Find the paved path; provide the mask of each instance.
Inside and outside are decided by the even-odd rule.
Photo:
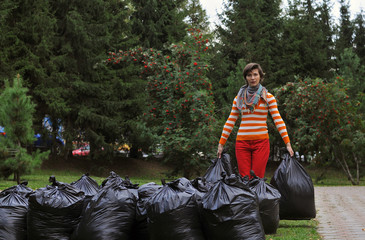
[[[326,240],[365,240],[365,186],[345,186],[343,187],[315,187],[315,199],[317,214],[316,218],[319,222],[318,229],[318,233]]]

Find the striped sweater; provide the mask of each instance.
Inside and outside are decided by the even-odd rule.
[[[271,94],[267,92],[267,102],[261,97],[253,113],[251,113],[244,104],[242,110],[241,123],[238,131],[236,140],[253,140],[268,139],[269,137],[268,132],[267,121],[267,116],[269,111],[279,132],[285,144],[290,142],[288,134],[286,128],[285,124],[281,117],[277,107],[277,103],[275,97]],[[234,100],[231,112],[229,117],[224,126],[221,137],[219,143],[223,145],[225,144],[240,114],[240,112],[236,105],[237,95]]]

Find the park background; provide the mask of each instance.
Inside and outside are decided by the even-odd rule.
[[[23,180],[22,176],[42,167],[64,168],[82,165],[82,171],[90,171],[101,177],[105,177],[110,167],[122,164],[126,174],[146,176],[157,166],[167,176],[183,176],[191,178],[201,175],[215,157],[218,141],[224,124],[229,114],[234,96],[244,83],[242,76],[243,67],[250,62],[259,62],[265,71],[264,86],[277,97],[280,112],[286,123],[294,150],[298,152],[300,161],[319,172],[317,176],[318,182],[328,177],[328,169],[340,170],[350,184],[359,185],[364,174],[363,165],[365,137],[364,104],[365,49],[364,14],[362,10],[355,14],[350,11],[350,1],[339,0],[338,17],[333,16],[333,1],[290,0],[284,9],[282,0],[225,1],[222,7],[219,24],[212,27],[205,10],[198,0],[144,1],[131,0],[121,1],[20,1],[4,0],[0,8],[0,95],[0,126],[4,126],[7,136],[0,136],[0,168],[13,172],[15,180]],[[55,150],[60,146],[53,146],[49,152],[38,152],[31,148],[35,133],[50,134],[56,140],[61,125],[64,144],[61,152]],[[271,151],[270,162],[280,161],[283,143],[273,124],[269,121]],[[77,143],[88,143],[91,150],[89,156],[74,158],[71,153]],[[234,141],[237,125],[225,148],[234,157]],[[46,116],[52,120],[52,128],[44,129],[42,119]],[[117,155],[126,144],[129,150],[129,157]],[[149,156],[135,164],[136,159],[143,158],[143,152]],[[140,169],[151,165],[147,172]]]

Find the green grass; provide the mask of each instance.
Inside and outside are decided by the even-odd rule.
[[[32,188],[33,190],[44,187],[50,184],[48,180],[50,176],[55,176],[57,181],[67,183],[71,183],[78,180],[84,173],[76,171],[52,170],[39,170],[34,171],[32,175],[24,175],[20,178],[24,181],[28,181],[28,187]],[[155,182],[160,185],[160,179],[151,179],[140,177],[130,177],[132,183],[142,185],[149,182]],[[15,181],[7,180],[0,180],[0,190],[3,190],[12,186],[16,185]],[[107,177],[102,177],[90,175],[91,178],[98,182],[99,186]],[[8,178],[12,180],[12,176]],[[120,176],[123,178],[125,176]]]
[[[266,239],[269,240],[313,240],[322,239],[320,235],[317,233],[316,228],[318,224],[319,223],[315,220],[281,220],[276,234],[272,235],[266,235]]]

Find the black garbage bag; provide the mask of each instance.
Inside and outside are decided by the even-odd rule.
[[[280,195],[279,191],[270,184],[266,182],[266,178],[260,178],[254,174],[251,169],[251,176],[254,176],[249,183],[251,189],[255,192],[258,197],[259,203],[259,209],[260,215],[262,222],[264,228],[265,234],[275,234],[279,225],[280,218],[279,217],[279,204],[281,195]]]
[[[314,193],[314,187],[311,178],[302,166],[296,159],[291,157],[288,153],[286,153],[281,163],[274,173],[274,175],[270,182],[274,187],[278,189],[281,195],[280,202],[280,219],[303,220],[315,218],[316,215]]]
[[[43,239],[52,240],[68,240],[78,224],[82,210],[84,197],[84,193],[78,189],[69,184],[56,181],[53,175],[49,180],[54,184],[36,190],[35,192],[29,195],[29,210],[27,216],[27,226],[28,240],[39,240]]]
[[[26,240],[27,238],[26,217],[28,209],[28,199],[20,194],[16,191],[16,187],[12,187],[12,191],[8,189],[0,193],[0,240]]]
[[[98,184],[95,180],[90,177],[88,173],[84,174],[83,174],[81,178],[78,180],[71,183],[71,185],[77,188],[82,191],[83,191],[85,196],[93,196],[97,193],[99,189],[99,185]]]
[[[150,239],[155,240],[167,239],[180,240],[201,240],[205,239],[203,235],[196,198],[196,190],[191,186],[190,181],[185,178],[181,178],[168,183],[163,182],[163,187],[156,192],[149,200],[146,205],[148,220],[148,228],[150,236]]]
[[[125,177],[125,180],[120,177],[119,175],[112,171],[111,170],[109,177],[104,180],[101,185],[102,188],[107,187],[111,185],[120,185],[125,187],[130,190],[130,191],[138,200],[138,185],[140,184],[133,184],[130,180],[128,176]]]
[[[134,195],[135,195],[135,196],[138,201],[139,193],[138,195],[139,184],[133,184],[127,175],[126,177],[125,175],[125,178],[122,184]]]
[[[147,215],[146,204],[149,200],[162,186],[157,184],[153,182],[142,185],[142,186],[139,187],[138,192],[138,196],[139,196],[136,207],[136,219],[135,223],[133,227],[132,238],[134,240],[149,240],[148,224],[147,219]]]
[[[71,185],[83,192],[84,192],[85,197],[84,198],[83,209],[82,216],[84,213],[84,211],[87,205],[93,196],[97,193],[99,189],[99,185],[98,184],[95,180],[90,177],[88,173],[86,173],[78,180],[71,183]]]
[[[197,195],[201,198],[205,195],[214,184],[206,181],[207,180],[203,177],[198,177],[193,180],[191,180],[191,183],[193,187],[197,190]]]
[[[229,177],[223,174],[222,179],[215,184],[204,196],[202,202],[202,219],[205,235],[208,240],[233,240],[252,239],[263,240],[265,239],[265,235],[260,216],[258,199],[256,194],[250,189],[248,185],[243,182],[241,177],[233,174]]]
[[[120,176],[113,171],[111,171],[109,176],[102,182],[100,187],[105,188],[103,187],[107,187],[114,184],[115,185],[121,185],[124,181]]]
[[[23,197],[28,197],[29,194],[33,192],[33,189],[27,187],[28,183],[29,182],[25,181],[19,184],[4,190],[0,193],[0,197],[2,194],[6,194],[8,192],[14,192]]]
[[[80,222],[71,239],[76,240],[129,240],[131,235],[133,224],[135,220],[136,204],[136,198],[128,189],[117,182],[111,183],[99,190],[99,192],[92,198],[87,206]]]
[[[221,172],[225,172],[228,176],[234,173],[232,167],[230,155],[228,153],[224,153],[221,158],[213,159],[211,164],[207,170],[203,177],[207,182],[214,183],[218,182],[221,178]]]

